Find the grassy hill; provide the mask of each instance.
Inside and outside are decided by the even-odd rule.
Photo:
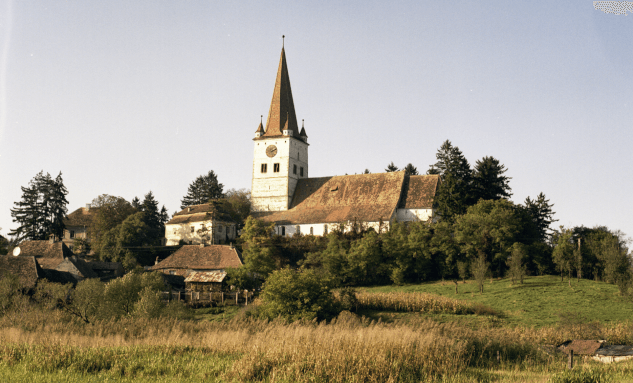
[[[512,285],[509,279],[486,281],[483,295],[479,294],[476,282],[468,279],[466,284],[459,282],[458,287],[459,292],[455,295],[455,286],[452,281],[436,282],[414,285],[373,287],[363,289],[368,292],[422,292],[435,294],[461,300],[478,302],[505,313],[501,320],[504,324],[541,327],[555,325],[561,321],[582,322],[591,322],[595,321],[605,324],[615,322],[630,321],[633,317],[633,298],[620,296],[617,286],[601,282],[571,279],[571,288],[566,279],[563,283],[558,276],[537,276],[525,278],[523,284]],[[439,319],[454,320],[469,320],[463,317],[443,318],[441,314]]]

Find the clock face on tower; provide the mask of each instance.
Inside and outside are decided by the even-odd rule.
[[[266,152],[267,156],[272,158],[273,157],[277,154],[277,148],[275,145],[271,145],[267,147]]]

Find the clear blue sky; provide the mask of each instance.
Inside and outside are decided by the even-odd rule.
[[[310,173],[311,177],[382,171],[390,161],[401,167],[411,162],[423,172],[434,162],[436,151],[446,138],[461,149],[472,165],[483,156],[492,155],[507,166],[515,203],[543,192],[554,205],[559,225],[605,225],[633,236],[631,191],[633,78],[633,17],[595,11],[592,1],[471,2],[405,1],[234,2],[218,1],[22,1],[0,0],[0,233],[5,235],[13,227],[9,209],[20,199],[21,190],[41,169],[54,175],[62,171],[71,212],[101,194],[142,198],[149,190],[173,214],[194,178],[213,169],[226,188],[251,188],[253,135],[271,100],[283,35],[298,120],[304,119],[310,145]]]

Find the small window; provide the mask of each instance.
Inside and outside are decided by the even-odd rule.
[[[263,163],[265,164],[261,164],[261,173],[267,173],[267,164]]]
[[[297,164],[293,165],[293,174],[295,174],[296,176],[297,172],[297,165],[295,165]]]
[[[281,229],[281,235],[284,236],[285,236],[285,226],[282,226]]]
[[[194,233],[195,228],[193,227],[195,226],[191,226],[190,229],[191,233]]]
[[[74,238],[75,236],[75,232],[74,230],[70,230],[70,238]]]
[[[302,177],[304,176],[304,172],[303,169],[304,171],[303,167],[300,167],[300,176]]]
[[[169,274],[171,275],[175,275],[175,270],[169,270]]]
[[[310,227],[310,235],[313,235],[313,227]]]
[[[279,163],[275,163],[273,169],[274,172],[277,173],[280,171],[280,165]]]

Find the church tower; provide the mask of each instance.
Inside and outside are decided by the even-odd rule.
[[[252,212],[279,211],[289,210],[298,180],[308,177],[308,148],[307,137],[304,126],[299,132],[292,95],[284,48],[282,47],[281,55],[271,104],[265,129],[262,121],[255,133],[254,144],[254,153],[251,196]]]

